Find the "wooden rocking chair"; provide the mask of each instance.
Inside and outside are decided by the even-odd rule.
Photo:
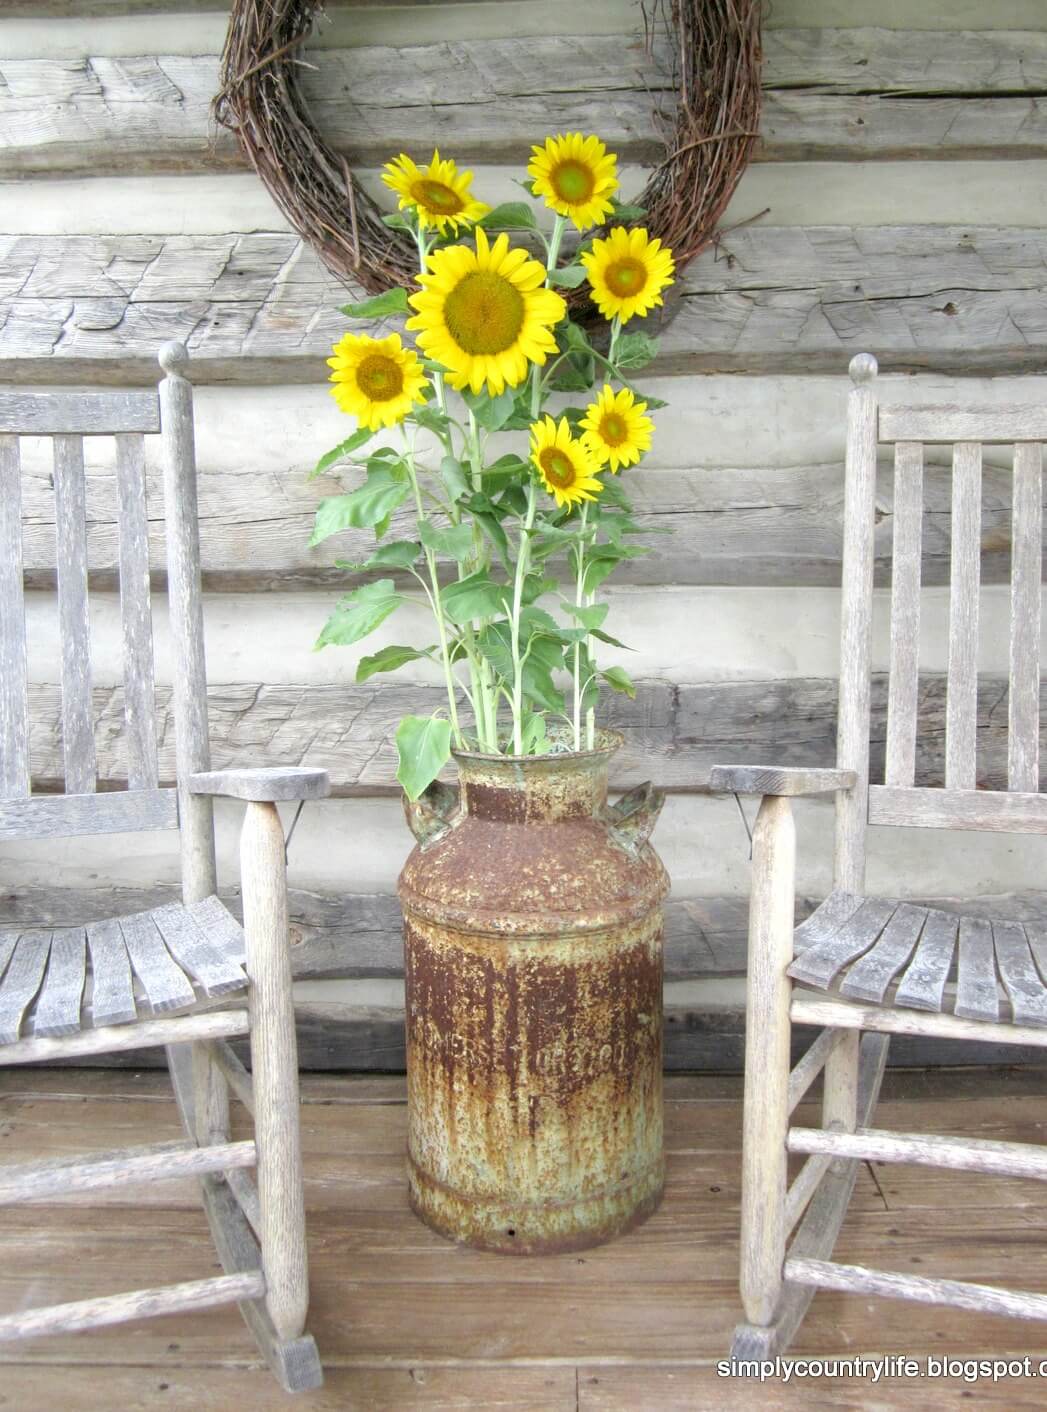
[[[324,771],[304,769],[210,771],[208,738],[192,404],[185,348],[168,343],[159,355],[166,374],[157,391],[0,392],[0,840],[174,829],[180,833],[182,900],[137,915],[58,930],[0,932],[0,1066],[165,1045],[188,1140],[0,1169],[0,1205],[177,1176],[197,1175],[224,1276],[31,1310],[0,1317],[0,1340],[54,1333],[237,1301],[262,1352],[285,1390],[318,1387],[323,1376],[313,1338],[303,1333],[308,1297],[295,1029],[292,1004],[284,841],[275,801],[317,799],[330,788]],[[53,437],[65,794],[31,796],[21,511],[20,435]],[[97,793],[90,669],[83,435],[116,435],[120,578],[128,788]],[[174,670],[177,788],[160,788],[158,780],[143,434],[160,432],[163,441],[168,585]],[[217,899],[212,797],[217,794],[248,801],[241,843],[243,929]],[[229,1090],[254,1114],[255,1140],[229,1141]],[[229,1036],[250,1036],[251,1076],[228,1045]]]
[[[748,976],[740,1283],[746,1321],[736,1329],[731,1355],[740,1359],[768,1358],[788,1347],[817,1289],[861,1292],[1028,1318],[1047,1318],[1047,1296],[845,1265],[830,1259],[861,1161],[895,1161],[1014,1176],[1047,1178],[1047,1151],[1022,1144],[884,1132],[871,1126],[891,1033],[1047,1047],[1047,930],[871,898],[864,894],[867,824],[1047,834],[1047,796],[1039,791],[1039,673],[1042,509],[1041,442],[1047,438],[1047,409],[1030,406],[878,406],[872,356],[852,359],[847,435],[838,752],[837,769],[718,768],[711,773],[711,789],[763,795],[754,832]],[[1014,443],[1007,792],[975,788],[982,443]],[[915,786],[924,444],[952,444],[952,539],[944,788]],[[884,784],[869,783],[870,631],[873,595],[875,488],[878,443],[893,444],[895,470],[889,693]],[[790,798],[830,793],[837,796],[834,891],[806,922],[794,929],[795,837]],[[821,1128],[791,1127],[790,1114],[824,1068]],[[790,1074],[791,1024],[824,1027]],[[807,1154],[807,1161],[787,1187],[788,1154]]]

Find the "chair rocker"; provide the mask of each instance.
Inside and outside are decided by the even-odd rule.
[[[1031,406],[878,406],[872,356],[852,359],[848,414],[837,768],[717,767],[710,777],[711,790],[762,795],[753,837],[743,1135],[740,1286],[746,1321],[737,1327],[731,1353],[738,1359],[768,1358],[788,1348],[817,1289],[860,1292],[1030,1318],[1047,1318],[1047,1295],[840,1264],[830,1258],[862,1161],[890,1161],[1047,1179],[1047,1150],[1024,1144],[881,1131],[871,1126],[891,1033],[1047,1047],[1047,928],[871,898],[865,894],[866,825],[1047,834],[1047,795],[1040,792],[1041,442],[1047,438],[1047,408]],[[1014,444],[1007,790],[978,789],[976,765],[982,444]],[[952,445],[952,517],[944,788],[916,785],[916,761],[924,445]],[[894,507],[888,712],[884,783],[870,783],[870,663],[877,452],[879,443],[894,444]],[[806,922],[794,929],[795,836],[791,798],[835,793],[836,825],[833,892]],[[792,1127],[790,1115],[823,1069],[822,1127]],[[790,1073],[790,1037],[792,1023],[823,1028]],[[787,1161],[792,1152],[807,1160],[787,1186]]]
[[[224,1275],[212,1278],[0,1316],[0,1341],[61,1332],[237,1301],[264,1357],[287,1391],[316,1387],[323,1381],[316,1345],[304,1331],[308,1294],[295,1029],[292,1003],[284,842],[276,801],[320,798],[330,789],[324,771],[305,769],[211,771],[208,738],[192,400],[185,348],[169,343],[159,353],[165,374],[157,390],[0,394],[0,840],[178,829],[183,899],[146,912],[71,928],[0,931],[0,1066],[164,1045],[188,1140],[0,1168],[0,1205],[143,1181],[196,1174]],[[23,591],[20,435],[53,438],[58,613],[61,635],[63,794],[31,795],[25,605]],[[86,497],[83,436],[115,437],[127,788],[99,791],[91,704]],[[160,787],[157,749],[144,447],[147,432],[162,436],[177,787]],[[213,806],[216,794],[248,801],[241,839],[242,928],[217,898]],[[230,1090],[254,1115],[254,1140],[230,1141]],[[249,1036],[252,1072],[249,1076],[227,1041]]]

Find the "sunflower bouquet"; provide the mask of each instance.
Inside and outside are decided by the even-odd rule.
[[[620,562],[647,552],[618,476],[650,450],[657,399],[640,396],[630,377],[657,351],[650,336],[624,327],[659,304],[674,272],[672,253],[638,224],[645,212],[618,201],[617,158],[595,137],[569,133],[533,147],[525,189],[553,210],[552,232],[540,231],[531,203],[511,202],[492,209],[471,195],[472,174],[437,153],[424,169],[402,154],[383,168],[383,181],[399,196],[399,209],[385,223],[412,235],[419,257],[418,291],[399,288],[341,310],[355,320],[403,316],[417,348],[405,345],[396,331],[377,336],[348,332],[332,348],[332,396],[358,424],[352,435],[320,459],[315,474],[363,466],[364,483],[319,503],[312,545],[350,528],[373,528],[377,548],[365,562],[339,566],[373,576],[340,599],[315,645],[358,643],[407,602],[422,601],[431,611],[436,641],[424,646],[387,645],[358,663],[358,682],[427,658],[440,666],[447,693],[447,706],[427,717],[406,716],[397,728],[398,779],[412,801],[435,779],[455,748],[520,755],[592,748],[600,686],[634,695],[633,684],[622,667],[598,665],[597,643],[625,646],[603,629],[609,606],[597,598],[601,585]],[[570,316],[561,291],[585,285],[610,330],[596,345]],[[575,247],[561,259],[570,224]]]

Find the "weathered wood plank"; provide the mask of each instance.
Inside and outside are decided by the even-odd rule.
[[[86,972],[86,946],[84,929],[77,928],[53,934],[47,972],[36,1003],[32,1023],[32,1033],[39,1036],[58,1036],[76,1033],[80,1030],[80,1012]]]
[[[14,436],[0,435],[0,797],[25,797],[29,791],[30,765],[28,743],[26,632],[23,590],[22,493],[19,442]]]
[[[84,795],[95,791],[96,774],[95,747],[91,726],[91,666],[86,529],[86,491],[82,438],[64,434],[53,438],[57,576],[61,646],[62,703],[62,728],[65,787],[70,794]]]
[[[629,787],[651,777],[662,788],[685,790],[703,786],[712,766],[766,759],[782,766],[818,768],[835,758],[837,686],[833,679],[805,678],[688,683],[640,678],[635,701],[616,693],[603,704],[608,726],[625,734],[625,745],[612,766],[613,784]],[[329,771],[334,796],[396,794],[394,732],[402,714],[436,709],[443,693],[439,686],[391,681],[360,686],[337,684],[211,684],[208,697],[213,765],[220,770],[248,767],[262,759],[276,767],[311,766]],[[983,789],[1007,788],[1006,679],[983,676],[979,682],[977,721],[978,785]],[[937,673],[921,677],[918,700],[916,783],[928,786],[942,783],[946,679]],[[54,790],[61,784],[58,684],[34,684],[30,692],[31,740],[37,789]],[[110,785],[126,780],[126,763],[121,746],[123,695],[121,687],[95,687],[93,705],[100,781]],[[873,781],[883,779],[886,729],[887,675],[879,672],[872,679],[871,769]],[[157,689],[161,782],[174,778],[170,688]],[[1041,747],[1047,747],[1047,685],[1041,687]],[[119,805],[111,793],[99,795],[98,811]]]
[[[1020,791],[1039,788],[1039,704],[1042,571],[1042,444],[1015,447],[1012,546],[1012,604],[1010,645],[1009,744],[1008,787]]]
[[[895,449],[895,507],[891,599],[890,688],[888,715],[885,782],[892,785],[907,785],[913,783],[915,768],[919,659],[920,581],[923,504],[923,447],[915,443],[898,443]]]
[[[772,227],[758,224],[731,232],[719,246],[693,261],[659,319],[646,321],[662,338],[656,369],[668,372],[712,370],[839,371],[850,354],[873,346],[884,370],[1040,371],[1047,342],[1047,231],[983,226]],[[0,376],[16,383],[77,379],[153,380],[156,346],[168,338],[188,345],[196,381],[324,381],[330,344],[344,331],[344,290],[292,233],[213,236],[12,236],[0,241],[6,316],[0,335]]]
[[[129,780],[132,788],[156,788],[157,782],[154,693],[155,689],[151,609],[147,511],[145,490],[144,439],[141,434],[121,434],[116,438],[119,509],[119,574],[124,660],[126,744]]]
[[[177,828],[178,820],[176,797],[173,788],[101,794],[59,795],[24,799],[0,801],[0,838],[42,838],[101,833],[114,833]]]
[[[655,539],[656,552],[621,564],[614,580],[622,584],[839,585],[843,510],[843,461],[765,468],[710,465],[688,470],[639,467],[629,472],[628,489],[640,525],[652,531],[669,526],[673,532]],[[358,580],[333,567],[335,559],[362,560],[370,551],[372,532],[351,530],[312,550],[308,544],[317,500],[358,482],[360,470],[310,481],[300,466],[275,474],[259,474],[249,456],[237,466],[217,466],[204,459],[199,474],[202,568],[205,588],[226,590],[347,584]],[[1012,478],[1007,453],[990,451],[985,454],[981,537],[982,581],[987,584],[1010,581]],[[30,589],[53,587],[55,567],[53,494],[44,462],[23,454],[25,578]],[[88,464],[88,553],[91,587],[104,590],[116,586],[118,561],[117,485],[112,464],[105,457]],[[951,524],[951,471],[943,451],[928,451],[925,469],[921,580],[926,587],[948,583]],[[878,466],[874,538],[877,584],[890,583],[895,527],[896,476],[893,464],[886,458]],[[155,585],[163,587],[165,565],[161,487],[156,467],[149,465],[147,486],[149,555]],[[394,515],[391,538],[415,532],[409,511]]]
[[[661,154],[655,108],[670,112],[674,101],[669,47],[658,34],[650,54],[636,29],[627,35],[539,35],[447,40],[403,49],[384,45],[314,50],[300,76],[306,102],[327,139],[356,163],[381,163],[394,151],[439,143],[468,161],[520,160],[543,132],[575,128],[598,131],[626,157],[646,160]],[[1026,155],[1042,147],[1047,126],[1047,42],[1033,32],[939,33],[861,29],[769,30],[765,36],[765,104],[757,160]],[[220,170],[244,165],[233,136],[209,123],[209,103],[218,86],[218,55],[64,58],[5,61],[0,117],[6,135],[2,165],[9,173],[97,170]]]

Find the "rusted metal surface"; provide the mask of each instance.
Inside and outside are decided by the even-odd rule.
[[[669,889],[665,871],[647,840],[662,804],[661,795],[644,787],[608,808],[606,768],[621,738],[604,732],[595,751],[523,758],[458,754],[461,802],[443,786],[407,812],[419,843],[401,873],[400,893],[405,919],[410,1198],[415,1211],[438,1232],[482,1248],[523,1254],[579,1249],[604,1241],[642,1220],[657,1204],[662,1192],[662,901]]]

